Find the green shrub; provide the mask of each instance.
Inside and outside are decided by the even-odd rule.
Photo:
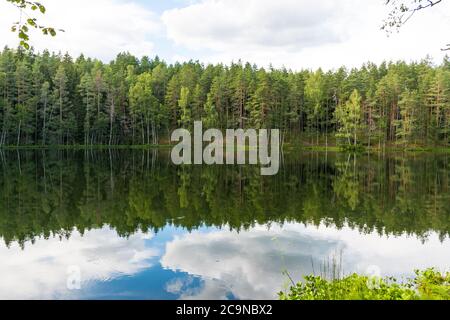
[[[395,278],[388,278],[380,279],[354,274],[341,279],[329,280],[324,279],[318,276],[309,276],[305,277],[305,281],[294,286],[287,293],[281,292],[279,296],[281,300],[450,300],[450,272],[445,275],[438,272],[434,269],[430,269],[423,271],[416,271],[416,277],[405,283],[399,283]]]
[[[354,145],[343,144],[345,145],[340,145],[340,151],[350,153],[362,153],[366,151],[367,150],[367,148],[360,144]]]
[[[450,300],[450,271],[445,274],[437,272],[433,269],[429,269],[421,272],[416,270],[417,276],[414,283],[419,293],[421,298],[427,300]]]

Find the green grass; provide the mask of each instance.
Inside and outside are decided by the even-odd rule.
[[[291,151],[306,151],[329,152],[338,152],[342,151],[341,148],[334,146],[310,146],[298,145],[294,145],[286,143],[284,147],[284,150]]]
[[[387,152],[392,152],[415,153],[450,153],[450,147],[412,147],[402,148],[394,146],[387,146],[383,151],[376,147],[366,148],[359,148],[356,150],[348,149],[336,146],[310,146],[294,145],[286,144],[284,149],[290,151],[301,151],[330,152],[353,153],[355,152],[358,153],[372,152],[370,153]]]
[[[65,150],[81,150],[92,149],[96,150],[115,149],[159,149],[172,148],[174,145],[166,145],[160,144],[162,145],[110,145],[91,145],[87,146],[83,145],[44,145],[46,146],[38,145],[16,146],[0,146],[0,149],[9,150],[50,150],[54,149]]]
[[[450,271],[445,274],[439,272],[434,269],[428,269],[424,271],[416,271],[416,276],[403,283],[391,277],[382,279],[354,274],[341,278],[331,280],[327,280],[320,276],[309,276],[305,277],[303,282],[297,284],[291,287],[288,292],[280,292],[278,297],[282,300],[450,300]]]
[[[381,150],[377,147],[366,148],[368,147],[360,147],[355,150],[341,147],[334,145],[324,146],[326,145],[307,145],[300,143],[284,143],[284,151],[302,151],[325,152],[338,152],[347,153],[355,152],[359,153],[370,152],[374,153],[381,152],[394,152],[417,153],[450,153],[450,147],[432,147],[414,146],[408,147],[388,146],[383,150]],[[49,150],[53,149],[72,150],[78,150],[95,149],[99,150],[110,149],[165,149],[172,148],[175,144],[160,144],[158,145],[91,145],[87,146],[83,145],[24,145],[17,146],[15,145],[4,145],[0,146],[0,149],[7,150]],[[243,149],[250,150],[247,146]]]

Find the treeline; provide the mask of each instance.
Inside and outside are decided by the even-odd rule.
[[[358,69],[341,68],[330,72],[305,70],[297,72],[284,69],[263,68],[238,62],[230,65],[205,65],[194,61],[169,65],[157,57],[153,59],[146,57],[139,59],[127,53],[120,54],[109,64],[81,56],[74,60],[68,55],[56,55],[45,51],[41,54],[5,48],[0,54],[0,145],[53,145],[74,144],[89,145],[100,144],[117,145],[126,144],[147,145],[167,142],[170,133],[174,128],[191,126],[195,120],[203,120],[205,127],[224,128],[281,128],[290,141],[302,140],[312,144],[328,143],[328,137],[336,136],[338,143],[356,145],[383,146],[387,144],[412,145],[448,145],[450,130],[450,62],[447,57],[440,66],[435,66],[427,59],[417,63],[383,63],[379,66],[369,63]]]
[[[252,166],[175,166],[168,159],[168,150],[123,150],[113,149],[98,151],[87,149],[83,151],[65,150],[16,150],[0,151],[0,238],[8,245],[17,242],[23,245],[40,237],[48,238],[52,236],[69,237],[75,228],[82,233],[108,225],[122,236],[128,236],[140,230],[157,232],[171,226],[193,230],[204,227],[212,227],[236,230],[246,230],[258,224],[268,226],[287,223],[323,224],[340,229],[347,225],[364,233],[374,232],[383,235],[411,235],[425,241],[435,232],[443,242],[450,236],[450,154],[423,154],[410,158],[395,156],[355,156],[344,154],[329,154],[328,158],[316,153],[304,153],[300,156],[286,157],[283,169],[277,176],[261,176],[259,168]]]

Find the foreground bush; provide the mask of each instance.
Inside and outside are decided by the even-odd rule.
[[[279,296],[281,300],[450,300],[450,272],[443,274],[433,269],[429,269],[424,271],[416,271],[416,277],[404,283],[399,283],[395,278],[388,278],[380,279],[354,274],[341,279],[327,280],[317,276],[309,276],[305,277],[305,281],[290,288],[289,292],[281,292]]]

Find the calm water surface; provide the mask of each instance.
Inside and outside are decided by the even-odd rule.
[[[306,274],[319,273],[322,266],[336,257],[345,273],[358,272],[409,277],[416,268],[436,267],[444,270],[450,268],[450,155],[423,154],[406,156],[401,154],[352,156],[342,154],[308,153],[286,154],[280,174],[273,177],[262,177],[258,167],[197,166],[177,167],[171,165],[168,152],[152,150],[107,150],[97,151],[0,151],[0,298],[63,299],[272,299],[289,284],[285,271],[296,281]],[[74,275],[80,274],[81,284],[79,291],[68,288]]]

